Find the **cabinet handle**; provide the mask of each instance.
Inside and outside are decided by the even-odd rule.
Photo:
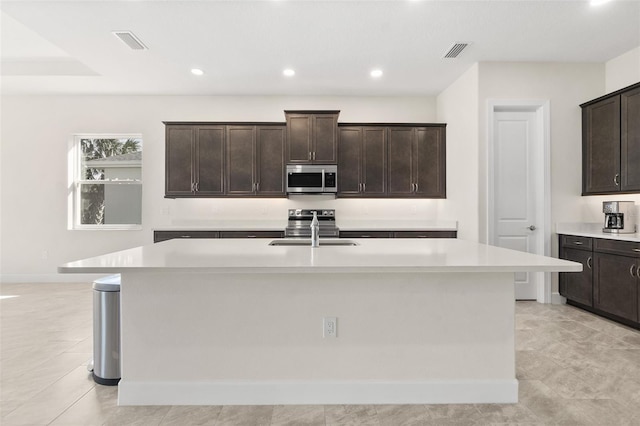
[[[308,155],[308,160],[311,160],[312,158],[312,152],[309,152]]]
[[[312,159],[315,160],[316,158],[316,152],[314,151],[312,155]]]
[[[256,182],[255,187],[255,191],[257,192],[261,191],[260,190],[259,182]]]
[[[583,245],[583,242],[575,241],[575,243],[574,241],[575,245]]]
[[[191,235],[181,235],[181,238],[191,238]]]
[[[195,186],[196,190],[196,192],[199,191],[199,182],[196,182]]]
[[[256,235],[247,235],[247,238],[257,238]]]
[[[633,251],[636,252],[640,252],[640,249],[638,248],[634,248]]]
[[[415,192],[418,192],[419,190],[419,185],[417,182],[415,185],[416,190],[415,188]]]
[[[636,274],[639,279],[640,279],[640,267],[638,267],[636,271]]]
[[[592,259],[591,255],[590,257],[588,257],[587,261],[587,265],[589,269],[592,269],[592,263],[591,265]]]
[[[256,190],[256,186],[255,182],[253,183],[252,184],[252,192],[255,192]]]
[[[362,235],[359,237],[364,238],[370,238],[370,235]]]
[[[614,179],[614,184],[617,186],[619,186],[620,182],[619,181],[620,176],[619,174],[615,174]]]
[[[366,192],[366,183],[362,183],[362,192]]]
[[[358,192],[362,192],[362,183],[359,183],[358,186]]]
[[[195,182],[192,181],[191,184],[191,192],[195,192]]]
[[[635,264],[634,264],[632,265],[631,266],[629,270],[630,274],[634,279],[636,276],[635,270],[636,266]]]

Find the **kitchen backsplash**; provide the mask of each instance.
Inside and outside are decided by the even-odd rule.
[[[334,208],[340,219],[352,221],[360,219],[377,220],[448,220],[456,219],[439,214],[446,200],[424,199],[420,200],[402,199],[336,199],[323,196],[299,196],[291,199],[281,198],[255,199],[184,199],[166,200],[163,204],[161,217],[156,222],[158,226],[174,226],[187,224],[196,221],[200,223],[208,221],[233,220],[280,220],[284,221],[287,217],[287,210],[291,208]]]

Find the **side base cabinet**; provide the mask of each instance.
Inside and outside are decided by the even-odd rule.
[[[565,235],[560,235],[560,258],[582,263],[583,271],[579,273],[559,273],[559,293],[566,298],[568,303],[640,330],[640,243],[594,238]]]

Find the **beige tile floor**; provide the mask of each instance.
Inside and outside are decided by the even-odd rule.
[[[117,407],[116,402],[117,388],[95,385],[85,368],[92,351],[92,291],[89,284],[2,284],[0,294],[20,297],[0,300],[1,339],[0,424],[4,426],[17,425],[276,425],[514,425],[640,425],[640,333],[569,306],[540,305],[534,302],[519,302],[516,306],[516,322],[517,376],[520,381],[519,403],[515,404],[309,406],[213,406]]]

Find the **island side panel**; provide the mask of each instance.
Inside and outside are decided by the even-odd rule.
[[[227,274],[167,271],[160,273],[131,272],[122,274],[121,297],[122,333],[122,379],[119,386],[119,405],[266,404],[458,403],[517,402],[517,384],[515,373],[513,273],[471,273]],[[322,338],[322,317],[338,317],[337,338]]]

